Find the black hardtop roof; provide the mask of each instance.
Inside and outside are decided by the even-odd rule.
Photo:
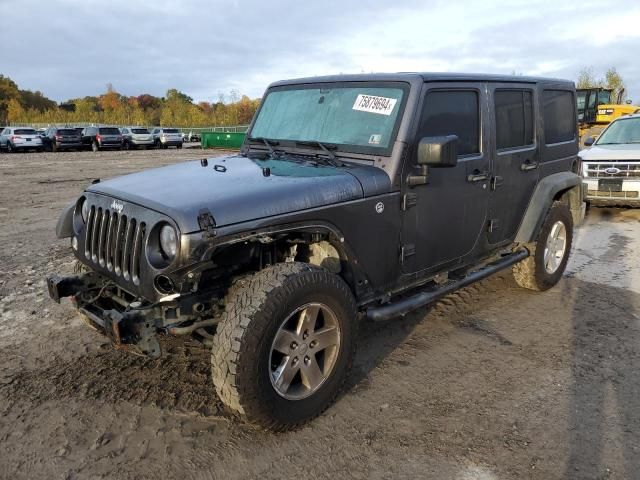
[[[574,82],[569,80],[564,79],[510,75],[486,74],[464,73],[430,72],[401,72],[397,73],[344,74],[337,75],[310,77],[278,81],[271,84],[271,87],[276,86],[311,83],[340,82],[366,81],[371,82],[381,81],[428,82],[432,81],[471,82],[497,82],[506,83],[510,82],[527,83],[549,83],[557,85],[561,84],[571,88],[575,87]]]

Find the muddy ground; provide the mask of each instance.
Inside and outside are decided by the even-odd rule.
[[[506,273],[450,296],[433,307],[392,322],[363,326],[355,367],[342,397],[324,415],[299,431],[274,436],[227,418],[212,388],[207,352],[195,346],[174,345],[172,356],[153,361],[115,350],[99,335],[82,324],[66,301],[59,306],[47,298],[43,279],[48,272],[72,272],[73,263],[67,242],[55,239],[54,228],[60,210],[91,181],[204,155],[198,150],[142,152],[13,154],[0,156],[0,462],[1,479],[100,478],[135,479],[335,478],[569,479],[640,479],[640,210],[590,209],[586,223],[577,233],[573,256],[565,278],[553,290],[540,294],[518,289]]]

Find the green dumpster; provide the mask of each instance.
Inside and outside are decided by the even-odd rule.
[[[201,144],[202,148],[212,148],[235,149],[240,148],[245,138],[245,133],[221,132],[203,132],[201,135]]]

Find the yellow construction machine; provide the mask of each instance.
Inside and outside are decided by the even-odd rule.
[[[632,105],[630,101],[624,104],[621,102],[624,90],[619,91],[616,99],[613,98],[613,89],[598,87],[589,88],[577,89],[577,110],[580,140],[580,147],[584,146],[584,142],[587,138],[598,136],[611,121],[621,116],[635,113],[640,107]]]

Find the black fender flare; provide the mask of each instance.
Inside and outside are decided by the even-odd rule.
[[[57,238],[68,238],[74,236],[73,221],[73,217],[76,204],[76,200],[67,205],[60,216],[57,223],[56,228],[56,234]]]
[[[555,200],[561,197],[567,202],[571,210],[575,226],[581,222],[583,214],[583,190],[581,177],[575,173],[568,171],[551,174],[539,181],[534,191],[514,241],[521,243],[528,243],[535,240],[547,212]]]

